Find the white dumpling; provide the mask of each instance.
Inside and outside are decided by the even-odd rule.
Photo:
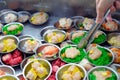
[[[94,22],[94,20],[93,19],[85,18],[83,22],[83,26],[84,26],[86,30],[90,30]]]
[[[17,16],[15,14],[11,13],[8,14],[4,16],[6,17],[4,19],[6,22],[7,23],[13,22],[17,20]]]
[[[56,36],[52,36],[51,39],[51,41],[49,42],[56,43],[59,41],[57,37]]]
[[[8,27],[8,31],[12,31],[17,29],[19,27],[16,25],[11,25]]]
[[[105,80],[110,77],[111,77],[111,73],[110,75],[105,75],[103,74],[107,72],[105,71],[95,71],[92,73],[96,76],[96,80]]]
[[[81,76],[80,72],[76,72],[73,76],[73,80],[81,80]]]
[[[93,60],[98,59],[102,54],[102,52],[96,47],[94,47],[90,49],[89,53],[89,57]]]
[[[60,27],[65,28],[69,29],[68,28],[72,25],[72,20],[69,18],[61,18],[59,21],[59,23]]]
[[[39,42],[35,40],[34,41],[28,40],[27,40],[24,45],[25,51],[29,52],[34,50],[39,44]]]
[[[13,39],[7,39],[7,43],[9,44],[6,45],[11,46],[16,43],[15,42]]]
[[[4,43],[0,43],[0,50],[1,52],[4,48]]]
[[[70,47],[72,48],[68,48],[65,52],[66,57],[69,58],[74,58],[78,55],[80,55],[79,49],[78,51],[75,47]]]
[[[68,71],[72,72],[76,66],[74,65],[73,65],[69,67],[68,70]]]
[[[97,31],[94,36],[94,38],[98,38],[98,36],[103,34],[103,32],[101,31]]]
[[[63,74],[62,77],[63,80],[73,80],[71,74]]]
[[[36,62],[32,63],[32,68],[37,69],[35,68],[39,67],[40,63],[39,62]]]
[[[30,80],[34,80],[34,74],[30,71],[29,71],[26,76],[27,79]]]
[[[84,35],[84,32],[82,31],[78,32],[76,32],[72,34],[72,40],[76,38]]]
[[[79,64],[85,68],[87,70],[89,70],[93,67],[87,59],[83,59]]]

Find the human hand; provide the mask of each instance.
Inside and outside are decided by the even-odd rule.
[[[103,18],[104,15],[108,8],[110,8],[111,12],[117,11],[115,10],[119,8],[120,8],[120,0],[96,0],[96,13],[97,11],[96,23],[100,23]],[[108,15],[107,20],[112,20],[111,15],[110,13],[109,16]]]

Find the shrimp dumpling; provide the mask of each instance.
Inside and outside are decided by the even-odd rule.
[[[79,55],[80,55],[80,51],[74,47],[70,47],[72,48],[68,48],[65,52],[66,57],[69,58],[74,58]]]

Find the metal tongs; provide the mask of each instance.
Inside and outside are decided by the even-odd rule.
[[[91,43],[93,40],[95,32],[99,29],[105,20],[108,15],[109,15],[110,11],[110,9],[108,9],[103,18],[101,22],[98,24],[95,22],[94,23],[92,26],[93,27],[89,30],[88,35],[79,42],[78,47],[81,48],[88,47]]]

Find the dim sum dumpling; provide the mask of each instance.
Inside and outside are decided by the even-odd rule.
[[[76,47],[73,47],[66,49],[65,54],[67,58],[74,58],[78,55],[80,55],[80,51],[75,48]]]
[[[59,21],[59,23],[60,27],[64,28],[69,29],[72,24],[72,20],[69,18],[61,18]]]
[[[95,71],[92,73],[96,76],[96,80],[105,80],[110,77],[111,77],[111,74],[107,74],[107,71]]]
[[[19,27],[16,25],[11,25],[8,27],[8,31],[12,31],[17,29]]]
[[[86,30],[90,30],[94,22],[94,20],[93,19],[85,18],[83,22],[83,26],[84,26]]]
[[[27,73],[26,78],[29,80],[36,80],[37,76],[33,68]]]
[[[72,34],[72,40],[76,38],[84,35],[84,32],[82,31],[78,32],[76,32]]]
[[[73,80],[71,74],[63,74],[62,77],[63,80]]]
[[[35,47],[39,44],[39,42],[35,40],[27,40],[24,45],[25,49],[25,51],[29,52],[33,51]]]
[[[103,34],[103,32],[101,31],[97,31],[94,36],[94,38],[98,38],[98,36]]]
[[[96,47],[95,47],[91,48],[91,50],[89,52],[89,57],[93,60],[98,59],[102,54],[102,52]]]
[[[0,50],[1,52],[4,48],[4,43],[0,43]]]
[[[83,79],[83,74],[79,69],[77,66],[73,65],[71,66],[63,73],[62,78],[64,80],[81,80],[82,77]]]
[[[7,23],[13,22],[17,20],[17,16],[15,14],[11,13],[8,14],[4,16],[6,17],[4,19],[6,22]]]
[[[81,80],[81,77],[80,72],[76,72],[73,76],[73,80]]]
[[[47,69],[41,64],[37,61],[33,63],[32,66],[32,67],[40,78],[41,78],[47,75],[48,73]]]

